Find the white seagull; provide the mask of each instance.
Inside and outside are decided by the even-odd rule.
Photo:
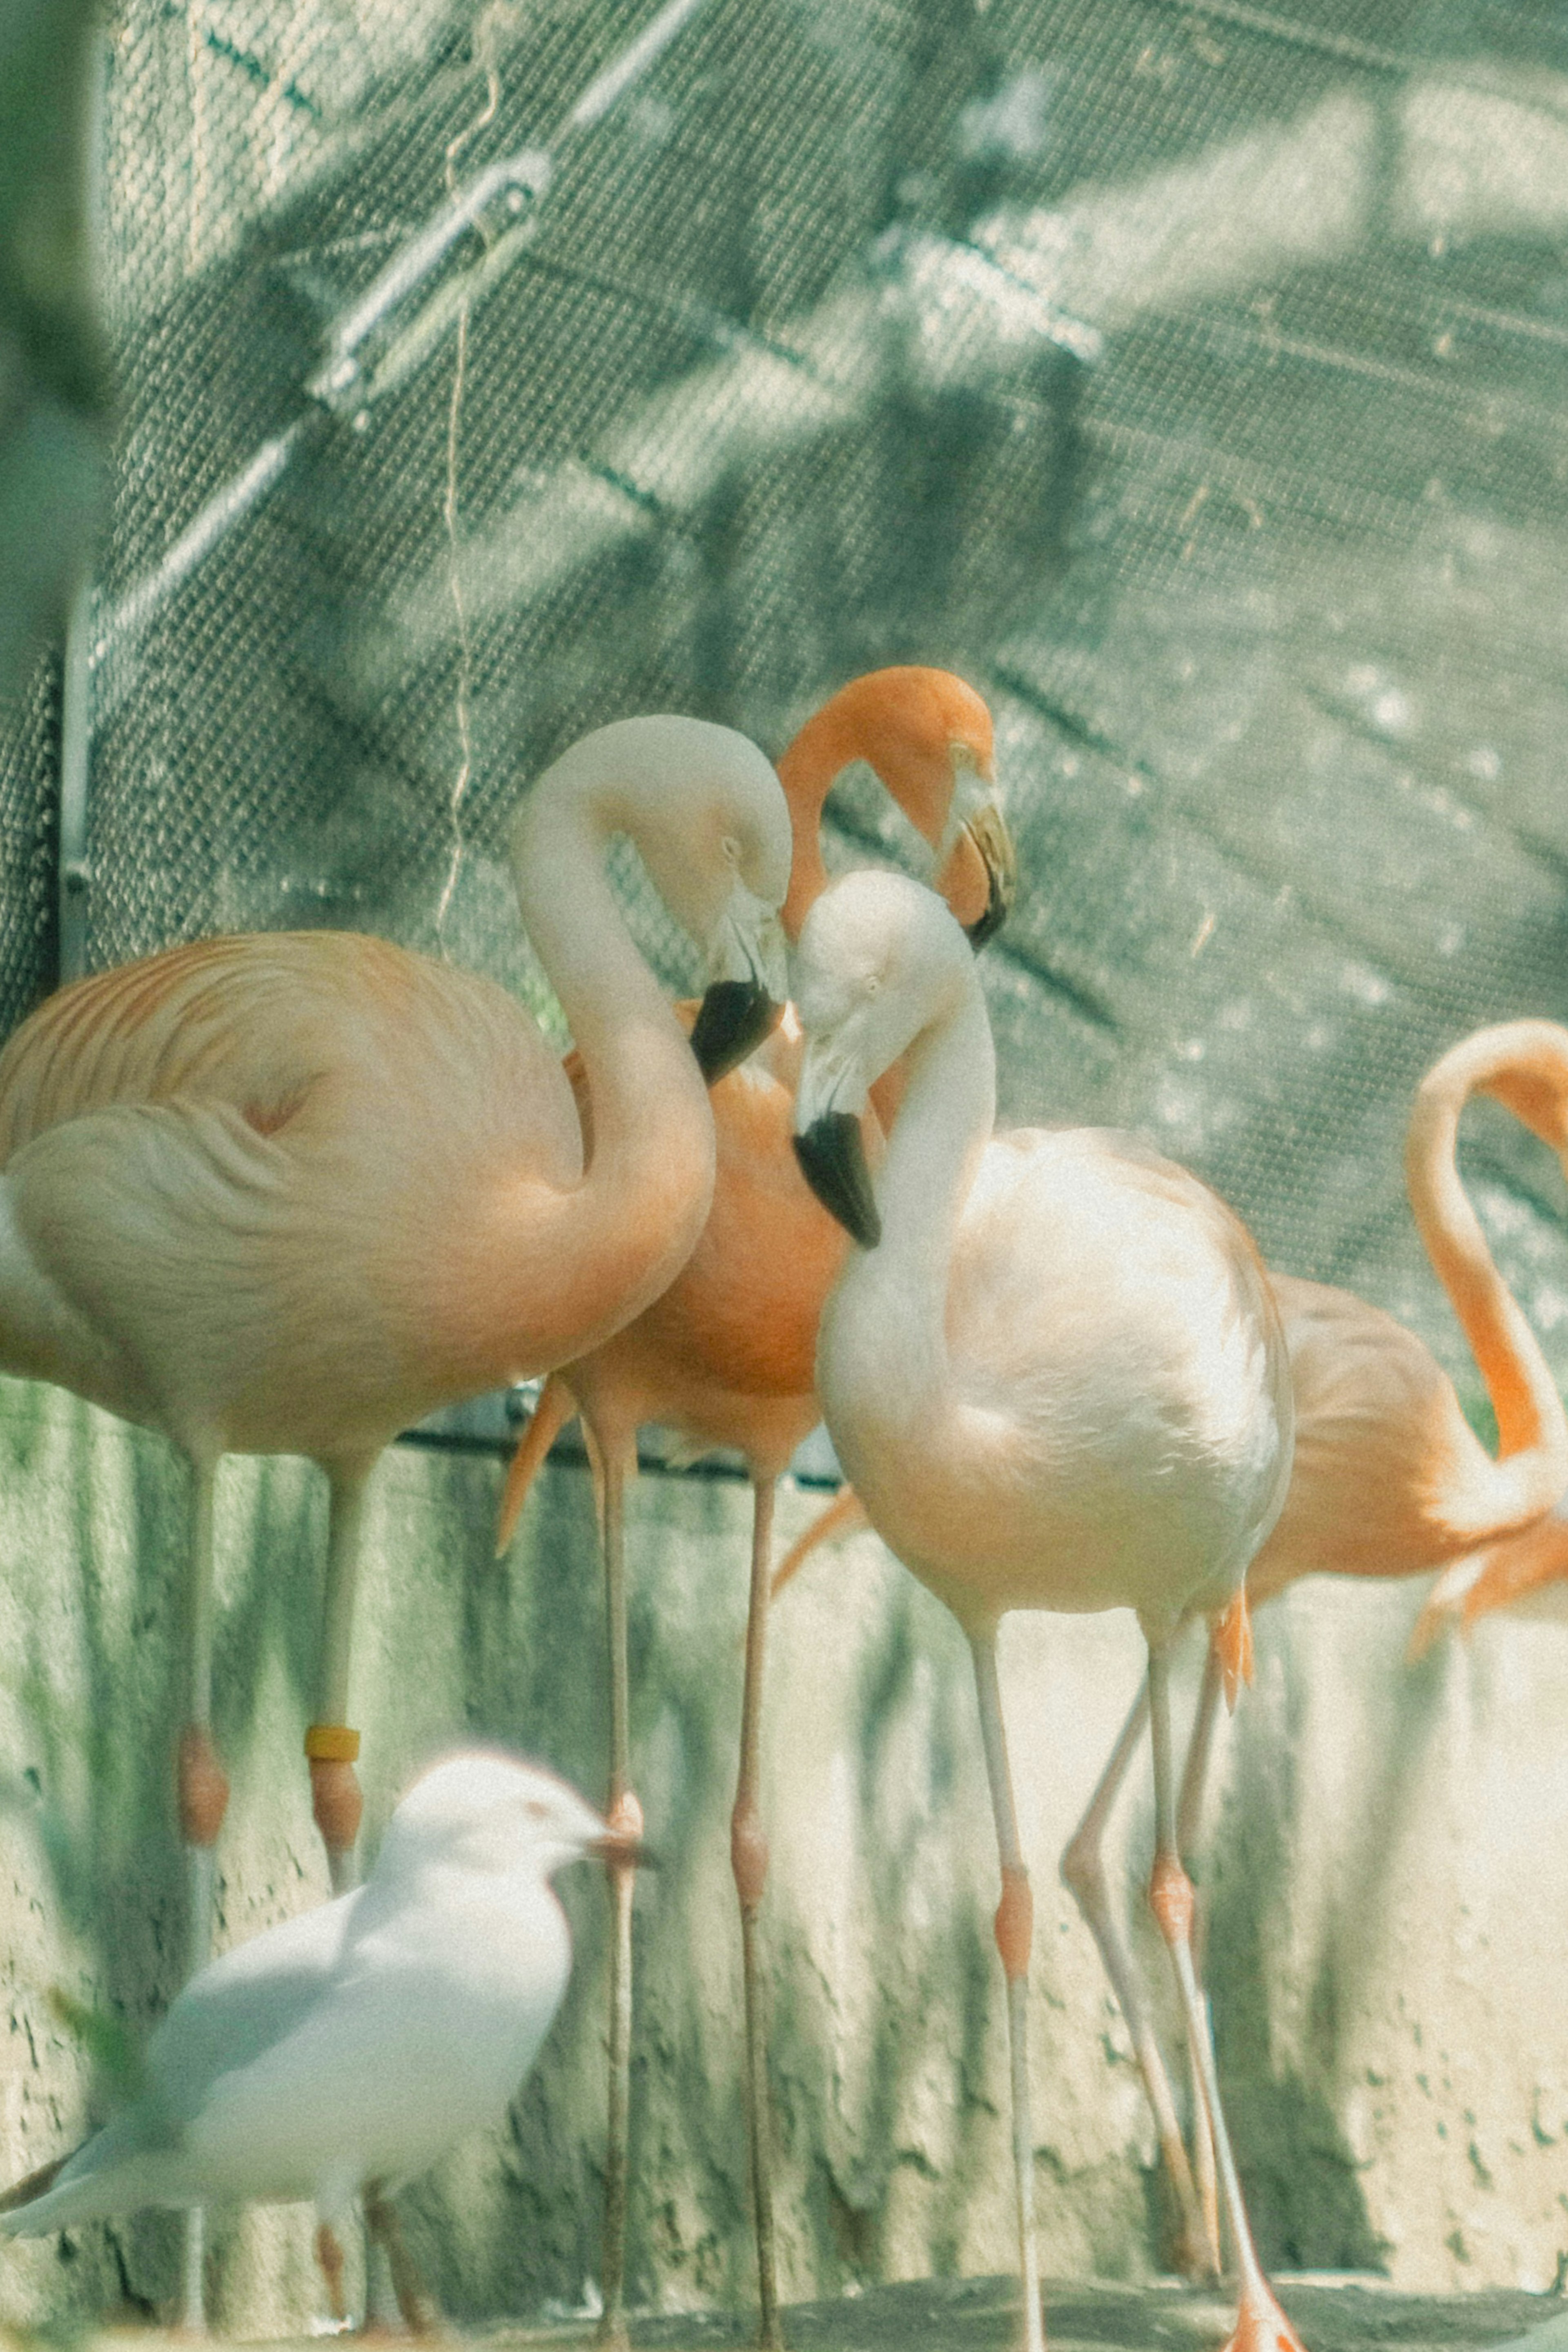
[[[362,1887],[268,1930],[203,1968],[180,1992],[148,2043],[140,2093],[80,2148],[0,2199],[0,2231],[28,2236],[150,2206],[192,2208],[221,2200],[314,2200],[318,2250],[334,2316],[342,2319],[341,2225],[360,2195],[369,2227],[385,2244],[405,2319],[422,2331],[431,2317],[385,2200],[468,2133],[499,2116],[532,2064],[563,1994],[572,1963],[568,1924],[548,1881],[557,1868],[591,1853],[616,1857],[626,1841],[553,1773],[498,1753],[466,1751],[434,1765],[395,1809],[374,1869]]]

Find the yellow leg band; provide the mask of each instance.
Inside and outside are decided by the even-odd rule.
[[[307,1728],[304,1738],[304,1751],[309,1760],[354,1763],[360,1754],[361,1733],[344,1726],[331,1724],[313,1724]]]

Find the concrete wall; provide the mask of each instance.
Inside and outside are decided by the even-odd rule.
[[[1259,1682],[1225,1738],[1207,1849],[1212,1987],[1226,2078],[1267,2252],[1297,2266],[1385,2266],[1402,2286],[1549,2283],[1568,2234],[1568,1639],[1553,1625],[1500,1622],[1415,1671],[1401,1657],[1418,1592],[1321,1582],[1259,1615]],[[951,1620],[868,1537],[817,1559],[776,1613],[766,1771],[775,1867],[769,1896],[785,2291],[802,2296],[870,2278],[1008,2266],[1005,2020],[989,1927],[996,1874],[965,1650]],[[51,1985],[147,2023],[175,1989],[182,1908],[167,1770],[184,1474],[164,1446],[47,1389],[0,1386],[0,2171],[15,2177],[68,2146],[93,2111],[85,2060],[48,2010]],[[747,1494],[730,1483],[645,1479],[631,1508],[634,1675],[642,1794],[667,1866],[640,1890],[632,2270],[638,2295],[673,2305],[744,2299],[751,2292],[740,2082],[738,1948],[725,1837],[737,1738]],[[600,1612],[586,1474],[552,1466],[510,1559],[488,1559],[499,1469],[491,1460],[395,1449],[378,1474],[356,1672],[370,1844],[406,1776],[445,1742],[485,1737],[542,1754],[594,1794],[601,1789]],[[1024,1828],[1039,1900],[1033,1999],[1040,2229],[1048,2272],[1137,2277],[1159,2263],[1151,2132],[1122,2029],[1054,1865],[1138,1682],[1141,1645],[1129,1621],[1011,1620],[1002,1662]],[[222,1941],[247,1937],[325,1892],[300,1755],[325,1514],[321,1482],[301,1464],[231,1462],[221,1485],[218,1725],[236,1789],[220,1851]],[[572,1990],[541,2065],[501,2129],[465,2147],[405,2201],[447,2308],[468,2317],[578,2305],[595,2269],[603,2125],[604,1898],[587,1869],[563,1880],[579,1952]],[[174,2225],[157,2216],[0,2252],[0,2322],[36,2322],[173,2293]],[[220,2218],[215,2318],[247,2334],[296,2326],[313,2303],[307,2215],[300,2209]],[[1142,1780],[1128,1802],[1126,1885],[1144,1869],[1150,1803]],[[819,1498],[785,1496],[780,1540],[802,1526]]]

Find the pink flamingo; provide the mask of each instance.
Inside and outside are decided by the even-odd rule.
[[[1417,1653],[1450,1612],[1478,1614],[1493,1595],[1511,1597],[1551,1572],[1568,1573],[1568,1523],[1551,1513],[1568,1485],[1568,1420],[1536,1339],[1500,1276],[1458,1175],[1455,1152],[1458,1118],[1472,1094],[1492,1094],[1568,1161],[1568,1030],[1541,1020],[1485,1028],[1442,1055],[1418,1088],[1406,1142],[1406,1176],[1417,1227],[1471,1347],[1499,1421],[1499,1455],[1494,1461],[1470,1430],[1451,1383],[1422,1342],[1393,1318],[1348,1291],[1269,1272],[1283,1326],[1295,1406],[1295,1459],[1283,1511],[1247,1570],[1247,1591],[1255,1609],[1305,1574],[1404,1577],[1455,1562],[1428,1601],[1411,1644]],[[1147,2002],[1113,1907],[1103,1852],[1110,1818],[1147,1720],[1147,1696],[1140,1694],[1084,1818],[1063,1854],[1062,1874],[1090,1929],[1122,2010],[1154,2113],[1163,2159],[1180,2210],[1177,2259],[1194,2275],[1219,2270],[1215,2184],[1201,2097],[1194,2092],[1195,2180]],[[1187,1754],[1177,1815],[1179,1850],[1189,1853],[1195,1840],[1222,1687],[1221,1664],[1210,1651]],[[847,1488],[780,1565],[775,1590],[821,1539],[853,1525],[858,1506]]]
[[[995,1056],[971,955],[946,909],[902,877],[859,874],[835,885],[807,918],[796,963],[796,1003],[806,1042],[796,1107],[796,1145],[810,1181],[859,1244],[824,1308],[817,1355],[818,1390],[829,1432],[874,1528],[958,1618],[971,1643],[1004,1883],[994,1929],[1007,1982],[1017,2209],[1026,2352],[1042,2352],[1026,2025],[1031,1902],[1013,1802],[996,1666],[997,1624],[1011,1608],[1134,1609],[1148,1643],[1157,1842],[1149,1897],[1171,1955],[1215,2137],[1223,2194],[1241,2277],[1236,2347],[1295,2347],[1297,2339],[1269,2291],[1250,2237],[1226,2134],[1189,1935],[1194,1896],[1176,1847],[1168,1684],[1169,1645],[1189,1615],[1206,1612],[1233,1674],[1246,1658],[1245,1572],[1280,1510],[1289,1473],[1292,1410],[1285,1344],[1265,1275],[1245,1228],[1207,1188],[1134,1139],[1100,1130],[993,1132]],[[870,1083],[902,1055],[908,1083],[873,1191],[858,1119]]]
[[[349,1883],[361,1810],[347,1702],[353,1613],[366,1478],[397,1431],[439,1406],[553,1365],[603,1338],[668,1286],[702,1231],[713,1184],[714,1132],[697,1049],[712,1076],[756,1042],[763,937],[789,878],[788,816],[774,773],[755,746],[726,728],[666,716],[620,721],[582,739],[539,780],[514,823],[510,848],[521,916],[576,1037],[594,1131],[588,1155],[571,1087],[528,1011],[497,986],[372,938],[327,932],[211,939],[68,986],[26,1022],[0,1057],[0,1366],[58,1383],[169,1437],[191,1462],[194,1488],[178,1811],[188,1858],[191,1967],[210,1951],[213,1858],[228,1790],[211,1736],[213,1482],[223,1453],[302,1453],[326,1469],[331,1507],[316,1717],[306,1735],[315,1807],[337,1891]],[[717,954],[721,979],[689,1044],[630,939],[602,870],[608,835],[630,833],[673,914]],[[201,2231],[193,2223],[186,2243],[185,2311],[201,2325]]]
[[[440,1405],[558,1362],[614,1328],[668,1285],[701,1232],[712,1187],[714,1137],[702,1070],[625,927],[601,867],[608,835],[630,832],[673,913],[721,957],[724,983],[695,1041],[714,1070],[755,1041],[735,983],[752,988],[789,873],[787,815],[773,769],[742,736],[694,719],[626,719],[582,739],[539,780],[512,827],[512,856],[521,916],[576,1034],[595,1141],[587,1160],[572,1091],[528,1011],[495,985],[368,936],[324,932],[207,939],[74,983],[37,1010],[0,1055],[0,1364],[58,1383],[167,1435],[187,1455],[195,1478],[178,1805],[191,1861],[193,1963],[208,1947],[212,1856],[227,1789],[210,1736],[213,1487],[224,1452],[306,1454],[328,1472],[331,1515],[317,1716],[307,1735],[317,1815],[339,1889],[348,1878],[360,1810],[347,1706],[352,1617],[365,1480],[396,1431]]]
[[[690,1450],[732,1447],[744,1455],[753,1489],[753,1531],[739,1779],[732,1817],[731,1857],[741,1911],[747,2051],[748,2116],[763,2346],[780,2344],[767,2115],[766,2042],[756,1929],[769,1860],[757,1800],[772,1517],[776,1480],[820,1416],[812,1378],[818,1317],[847,1242],[803,1182],[789,1142],[796,1057],[784,1033],[711,1091],[719,1167],[709,1223],[675,1283],[633,1322],[552,1376],[513,1462],[501,1507],[498,1545],[506,1546],[537,1468],[563,1425],[580,1412],[589,1442],[609,1596],[612,1747],[608,1819],[635,1832],[642,1818],[630,1781],[623,1525],[625,1480],[636,1468],[637,1429],[647,1422],[675,1429]],[[899,667],[861,677],[839,690],[801,730],[777,764],[793,822],[794,856],[783,921],[791,938],[828,881],[820,855],[820,816],[832,782],[853,761],[863,758],[933,848],[946,892],[977,944],[1001,921],[1013,889],[1012,847],[992,797],[993,730],[985,703],[958,677],[939,670]],[[610,1864],[616,1926],[612,1982],[610,2112],[601,2341],[625,2342],[625,2252],[631,2012],[631,1863]]]

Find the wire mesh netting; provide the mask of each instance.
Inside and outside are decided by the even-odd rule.
[[[100,965],[216,928],[350,923],[487,966],[545,1006],[500,857],[506,817],[526,779],[584,728],[639,709],[679,708],[738,723],[775,751],[817,699],[858,668],[913,657],[963,669],[993,700],[1025,873],[1019,914],[988,967],[1008,1114],[1134,1122],[1225,1189],[1278,1263],[1366,1289],[1453,1352],[1400,1197],[1397,1143],[1414,1076],[1464,1028],[1516,1011],[1566,1013],[1563,559],[1568,521],[1568,19],[1499,0],[1327,0],[1297,14],[1163,0],[709,0],[587,124],[561,126],[650,19],[622,5],[188,2],[177,11],[125,0],[110,32],[103,116],[102,279],[120,400],[113,511],[96,575],[87,955]],[[54,705],[46,681],[5,740],[10,894],[4,1013],[13,1021],[47,977]],[[1479,1120],[1470,1165],[1491,1229],[1550,1345],[1568,1346],[1557,1180],[1499,1118]],[[837,858],[899,849],[873,794],[850,783],[832,809]],[[627,864],[622,876],[663,977],[689,978],[682,946]],[[475,189],[461,235],[384,300],[388,270]]]
[[[1279,1267],[1347,1284],[1414,1328],[1484,1424],[1484,1401],[1402,1192],[1400,1143],[1418,1074],[1480,1023],[1520,1013],[1568,1019],[1568,12],[1522,0],[120,0],[105,14],[94,183],[100,298],[117,403],[111,497],[68,670],[58,647],[0,704],[0,1030],[15,1024],[79,944],[92,967],[225,928],[363,926],[484,969],[554,1016],[520,930],[504,840],[526,782],[580,732],[620,714],[674,708],[740,725],[770,750],[857,671],[900,660],[944,663],[994,709],[1022,888],[983,966],[1001,1058],[1003,1116],[1141,1128],[1239,1206]],[[1474,1684],[1398,1664],[1385,1591],[1276,1639],[1274,1688],[1237,1724],[1242,1841],[1209,1887],[1226,2066],[1246,2080],[1266,2253],[1452,2283],[1552,2277],[1568,2095],[1528,2007],[1559,1955],[1551,1906],[1499,1892],[1561,1787],[1533,1737],[1560,1716],[1550,1670],[1477,1650]],[[831,1834],[775,1850],[775,2081],[796,2285],[1009,2259],[984,2155],[1005,2105],[998,1984],[976,1923],[995,1892],[966,1662],[879,1557],[773,1639],[778,1736]],[[83,1965],[132,2016],[166,1996],[183,1963],[166,1811],[166,1740],[150,1731],[174,1641],[185,1491],[163,1451],[19,1391],[5,1433],[9,1761],[92,1830],[5,1957],[16,2070],[0,2086],[16,2144],[56,2153],[69,2069],[55,2048],[21,2063],[26,2001]],[[674,1894],[640,1931],[638,2127],[657,2178],[633,2215],[643,2287],[709,2303],[752,2293],[734,2040],[711,1925],[733,1786],[738,1496],[672,1483],[647,1509],[666,1555],[633,1597],[650,1821],[663,1805]],[[525,1573],[489,1561],[493,1465],[401,1456],[382,1483],[363,1611],[372,1807],[455,1724],[553,1740],[561,1767],[597,1785],[593,1531],[579,1481],[539,1505]],[[1127,1628],[1013,1627],[1033,1680],[1034,1808],[1050,2044],[1052,2260],[1106,2275],[1151,2255],[1150,2144],[1048,1864],[1069,1832],[1066,1788],[1102,1733],[1107,1747]],[[320,1866],[297,1758],[315,1668],[321,1503],[297,1464],[237,1473],[216,1715],[267,1833],[228,1847],[226,1932],[237,1937]],[[575,2308],[595,2261],[601,2184],[598,1909],[581,1901],[574,2004],[505,2140],[428,2194],[447,2289],[468,2315]],[[1508,1280],[1568,1375],[1562,1178],[1494,1104],[1466,1116],[1465,1173]],[[828,864],[905,857],[911,836],[863,770],[830,804]],[[642,940],[672,987],[692,978],[689,951],[618,847],[613,865]]]

